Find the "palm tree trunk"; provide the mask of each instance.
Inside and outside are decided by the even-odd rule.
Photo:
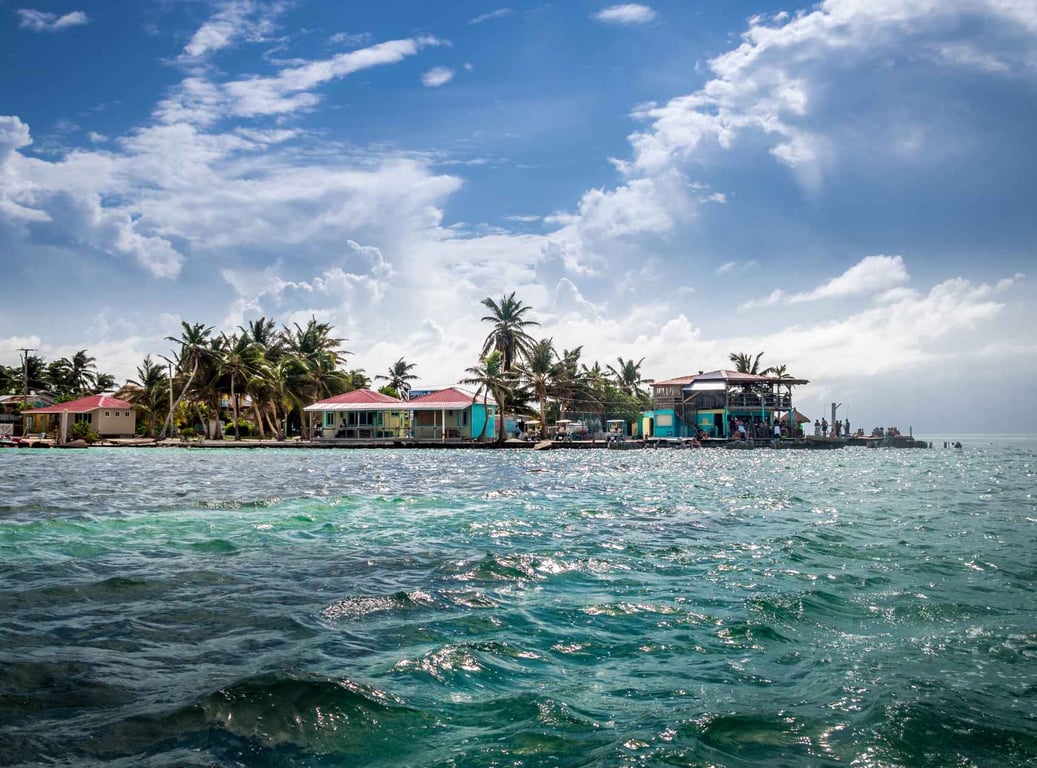
[[[235,441],[240,441],[238,401],[235,391],[235,376],[231,374],[230,389],[230,394],[234,419],[234,437]]]
[[[184,387],[171,408],[163,427],[160,439],[165,439],[168,435],[171,427],[174,414],[192,383],[197,372],[199,364],[199,358],[195,355],[194,365],[191,373]],[[172,387],[172,380],[170,380],[170,387]]]

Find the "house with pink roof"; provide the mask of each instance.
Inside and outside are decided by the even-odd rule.
[[[322,400],[305,407],[304,411],[319,419],[315,434],[325,438],[358,439],[404,438],[410,436],[408,421],[408,402],[370,389],[359,389]]]
[[[412,431],[415,438],[429,440],[447,440],[451,439],[492,441],[496,440],[497,406],[491,399],[486,402],[471,393],[456,387],[449,387],[427,393],[408,402],[407,406],[413,413]]]
[[[135,413],[133,404],[101,393],[22,412],[24,435],[39,434],[57,430],[59,434],[59,441],[63,441],[74,423],[89,423],[101,437],[133,436],[136,430]]]

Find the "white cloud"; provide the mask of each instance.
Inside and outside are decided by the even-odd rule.
[[[452,80],[455,74],[454,70],[443,66],[439,66],[425,72],[422,76],[422,83],[427,87],[438,87],[444,85]]]
[[[263,4],[250,0],[227,0],[219,5],[219,10],[196,31],[185,46],[180,56],[182,62],[194,62],[243,40],[254,42],[265,39],[272,31],[274,27],[273,19],[283,10],[284,3]]]
[[[839,276],[828,281],[811,291],[790,296],[788,300],[793,303],[805,302],[877,293],[895,288],[910,279],[906,267],[901,256],[874,255],[866,257]]]
[[[20,9],[15,12],[19,15],[20,21],[19,26],[35,32],[53,32],[72,27],[85,25],[89,23],[87,15],[81,11],[75,11],[59,16],[52,13],[26,9]]]
[[[328,59],[310,61],[285,67],[273,76],[243,78],[224,83],[215,83],[198,74],[185,78],[155,109],[154,116],[161,122],[170,123],[187,122],[205,126],[221,118],[283,115],[314,108],[320,101],[320,97],[312,91],[327,83],[373,67],[397,63],[427,47],[442,44],[436,37],[424,36],[415,38],[388,41],[365,48],[338,54]]]
[[[690,156],[731,149],[739,139],[762,136],[772,157],[792,170],[807,189],[817,192],[834,164],[866,155],[874,163],[888,156],[901,163],[905,157],[899,134],[905,116],[915,110],[918,125],[930,125],[941,118],[923,101],[913,101],[919,90],[892,104],[882,87],[887,77],[900,81],[928,77],[933,67],[964,67],[987,74],[1035,71],[1037,60],[1032,56],[1037,20],[1034,4],[995,0],[921,0],[911,3],[867,2],[860,0],[826,0],[813,10],[792,16],[755,17],[739,46],[710,60],[713,78],[698,91],[672,99],[663,105],[645,105],[634,112],[635,117],[652,122],[648,129],[632,135],[634,162],[619,165],[626,173],[645,174],[684,163]],[[985,19],[971,39],[961,39],[951,22],[963,16]],[[942,151],[936,125],[927,141],[913,143],[909,151],[916,156]],[[845,93],[860,93],[852,109],[846,109],[840,99]],[[904,52],[920,51],[929,55],[916,56]],[[863,111],[862,101],[876,108]]]
[[[105,135],[94,131],[87,132],[87,139],[93,143],[102,143],[108,141],[108,137]]]
[[[652,8],[646,5],[633,3],[608,6],[593,15],[596,20],[606,23],[625,25],[637,25],[649,23],[655,19],[656,13]]]
[[[479,24],[489,20],[501,18],[511,14],[514,11],[509,7],[505,7],[476,16],[469,21],[469,24]]]

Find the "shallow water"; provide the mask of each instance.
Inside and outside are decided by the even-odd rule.
[[[963,450],[723,451],[407,451],[104,449],[0,452],[0,765],[251,766],[1022,766],[1037,763],[1037,618],[1034,613],[1037,439],[969,439]]]

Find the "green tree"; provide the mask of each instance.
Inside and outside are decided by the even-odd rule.
[[[182,329],[180,338],[170,336],[165,339],[179,345],[179,349],[175,354],[176,358],[175,362],[179,376],[182,376],[185,370],[190,369],[190,373],[169,413],[161,431],[160,438],[164,439],[170,432],[173,415],[185,397],[191,390],[200,365],[210,354],[209,342],[213,329],[201,323],[193,324],[181,321]]]
[[[754,359],[751,354],[739,353],[729,353],[729,360],[735,364],[737,372],[758,375],[766,375],[770,369],[760,370],[760,360],[765,352],[760,352]]]
[[[488,399],[492,396],[497,406],[497,441],[502,442],[506,439],[503,412],[504,406],[514,385],[514,376],[503,369],[503,356],[498,350],[494,350],[489,355],[482,357],[477,365],[466,369],[467,377],[461,380],[462,384],[476,387],[475,397],[483,396],[483,405],[488,417]],[[488,421],[487,417],[479,436],[480,440],[484,435]]]
[[[547,412],[547,401],[552,389],[554,377],[557,369],[555,352],[552,338],[544,338],[532,344],[524,362],[517,369],[521,379],[538,403],[541,427],[546,426]]]
[[[410,382],[420,378],[411,372],[416,366],[416,364],[408,363],[401,357],[388,368],[388,375],[376,375],[374,380],[384,380],[388,382],[387,386],[392,388],[397,394],[397,396],[404,400],[409,400],[409,395],[411,388]]]
[[[168,408],[169,380],[164,366],[155,364],[149,355],[144,358],[142,365],[136,368],[137,378],[128,382],[123,392],[127,400],[147,416],[146,434],[150,437],[155,436],[159,414]]]
[[[643,380],[641,373],[641,368],[644,358],[636,362],[617,357],[618,367],[607,366],[617,387],[629,396],[638,396],[646,393],[641,387]]]
[[[493,328],[484,341],[482,352],[483,358],[496,349],[502,356],[502,371],[506,373],[511,371],[516,363],[531,351],[533,340],[526,329],[540,324],[524,317],[532,309],[515,298],[515,291],[507,296],[502,296],[499,302],[490,297],[483,299],[481,303],[490,310],[491,314],[482,317],[482,321],[493,323]]]
[[[232,409],[235,441],[240,441],[238,392],[236,388],[239,383],[245,388],[249,380],[259,374],[264,364],[262,349],[248,334],[228,336],[222,334],[222,353],[218,362],[220,373],[228,378],[230,402]]]
[[[314,316],[304,328],[294,323],[294,330],[284,327],[282,334],[288,356],[293,360],[293,364],[285,367],[286,381],[289,392],[289,399],[300,412],[308,404],[349,390],[350,378],[339,366],[343,364],[348,352],[341,348],[345,340],[332,336],[333,328],[329,323],[318,322]],[[301,420],[305,437],[310,438],[310,420],[302,416]]]

